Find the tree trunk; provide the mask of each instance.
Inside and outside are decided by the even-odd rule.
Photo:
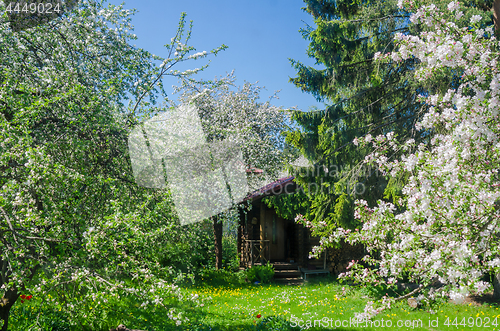
[[[215,246],[215,268],[218,270],[222,268],[222,240],[223,226],[222,221],[218,221],[217,217],[213,217],[214,240]]]
[[[497,32],[498,33],[500,29],[500,0],[495,0],[493,4],[492,10],[493,12],[493,17],[494,25],[495,29]]]
[[[18,298],[19,297],[19,293],[15,290],[10,290],[6,291],[3,297],[0,302],[0,320],[4,321],[3,322],[3,325],[1,331],[7,331],[8,327],[8,321],[11,307],[12,307]]]
[[[493,291],[493,296],[496,300],[500,300],[500,273],[496,273],[494,276],[493,283],[494,293]]]

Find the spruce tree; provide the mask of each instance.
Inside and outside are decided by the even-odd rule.
[[[461,72],[444,72],[441,78],[425,86],[416,82],[414,76],[419,64],[414,57],[404,61],[379,64],[373,60],[377,53],[386,54],[398,47],[394,42],[395,33],[414,34],[427,27],[413,24],[409,21],[412,13],[399,8],[396,0],[381,1],[339,0],[304,0],[307,12],[313,16],[315,27],[309,26],[301,30],[303,37],[309,41],[308,55],[316,60],[316,64],[324,67],[308,66],[294,60],[290,60],[298,75],[289,80],[303,91],[311,94],[328,105],[327,109],[314,109],[307,111],[297,111],[292,115],[301,127],[287,134],[287,142],[299,149],[313,164],[312,169],[296,171],[296,180],[309,197],[309,211],[305,218],[314,222],[327,221],[326,232],[339,225],[356,227],[353,216],[353,203],[356,198],[361,197],[372,203],[384,197],[397,202],[403,178],[388,182],[377,170],[363,167],[363,160],[371,150],[359,148],[353,142],[356,137],[373,136],[394,132],[400,140],[414,139],[425,142],[436,132],[415,131],[415,124],[426,111],[427,106],[418,101],[418,96],[455,87]],[[493,1],[468,1],[469,10],[463,14],[470,16],[477,14],[491,17],[489,26],[495,23],[494,11],[486,10],[493,7]],[[449,2],[435,3],[445,8]]]

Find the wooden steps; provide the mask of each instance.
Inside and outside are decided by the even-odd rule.
[[[299,267],[297,263],[278,262],[273,263],[275,271],[274,280],[279,283],[290,285],[298,285],[303,283],[302,275],[300,271],[299,272]]]
[[[290,269],[292,270],[275,270],[275,274],[274,277],[275,279],[282,278],[299,278],[301,277],[301,273],[299,270],[295,269]]]
[[[275,272],[274,277],[274,281],[279,284],[290,285],[298,285],[303,284],[304,281],[302,272],[300,271],[298,263],[280,262],[272,262]],[[323,262],[320,260],[310,260],[310,264],[315,266],[318,272],[325,273],[320,271],[322,271]],[[313,270],[312,270],[311,274],[317,273]],[[256,263],[253,265],[260,265],[260,263]]]

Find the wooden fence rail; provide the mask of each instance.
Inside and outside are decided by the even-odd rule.
[[[245,244],[244,259],[246,266],[252,266],[256,263],[266,264],[270,259],[270,249],[269,240],[244,240]]]

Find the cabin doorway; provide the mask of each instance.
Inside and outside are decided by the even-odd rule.
[[[287,240],[285,231],[286,229],[285,225],[285,221],[274,213],[272,213],[268,227],[269,238],[270,244],[270,257],[272,262],[281,261],[285,261],[286,255],[286,242]]]

